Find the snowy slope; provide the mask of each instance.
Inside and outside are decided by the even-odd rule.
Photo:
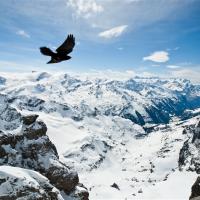
[[[45,73],[14,74],[8,73],[1,74],[0,91],[0,99],[6,98],[11,106],[16,108],[22,114],[28,114],[32,113],[39,114],[39,118],[46,123],[48,128],[47,134],[56,147],[61,161],[74,168],[78,171],[80,181],[89,189],[90,199],[188,199],[192,185],[197,177],[196,172],[188,172],[184,170],[180,173],[178,163],[180,150],[188,136],[182,133],[185,125],[194,124],[198,121],[200,104],[200,85],[193,85],[190,81],[182,79],[161,79],[157,77],[149,78],[136,77],[128,80],[113,80],[101,78],[93,78],[89,79],[81,76],[71,76],[67,74],[54,74],[43,72]],[[6,118],[5,116],[1,119],[5,122]]]
[[[193,118],[187,121],[174,123],[166,126],[156,126],[154,131],[146,135],[144,131],[140,126],[132,124],[130,120],[123,119],[118,117],[101,117],[93,119],[89,118],[85,119],[80,122],[75,122],[70,119],[55,117],[50,117],[46,114],[41,116],[49,126],[48,133],[50,137],[57,147],[62,161],[69,165],[73,165],[78,171],[80,179],[89,189],[91,199],[133,199],[137,198],[142,199],[188,199],[191,191],[191,187],[197,176],[196,172],[179,171],[179,152],[188,136],[183,134],[184,126],[191,124],[195,124],[198,118]],[[120,190],[111,187],[115,182]]]

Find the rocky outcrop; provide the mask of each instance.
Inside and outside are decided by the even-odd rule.
[[[34,171],[16,167],[6,166],[0,166],[0,199],[3,200],[14,200],[18,199],[25,200],[64,200],[61,195],[59,191],[51,184],[50,184],[48,179],[37,172]]]
[[[200,199],[200,178],[199,176],[193,185],[191,191],[191,195],[189,199],[192,200],[196,200]]]
[[[14,108],[10,107],[6,96],[2,94],[0,94],[0,130],[13,130],[19,127],[21,120],[21,114]]]
[[[183,130],[183,134],[187,134],[188,138],[184,143],[183,146],[180,151],[179,156],[179,169],[182,170],[184,169],[188,171],[196,171],[197,174],[200,174],[200,121],[199,121],[194,125],[190,125],[184,128],[186,129]],[[200,175],[192,186],[190,200],[200,200]]]
[[[198,121],[194,127],[194,125],[190,125],[190,126],[185,128],[183,132],[184,134],[188,134],[188,139],[184,142],[183,146],[180,151],[179,156],[179,169],[181,170],[184,168],[189,171],[196,171],[199,175],[200,171],[200,121]]]
[[[8,165],[21,168],[30,169],[38,172],[49,179],[50,183],[51,184],[58,189],[64,191],[68,195],[72,194],[79,197],[79,199],[88,199],[88,194],[87,190],[79,185],[79,181],[78,174],[72,169],[71,169],[59,160],[59,157],[56,149],[53,143],[51,142],[46,134],[47,128],[44,122],[37,120],[38,115],[31,115],[22,117],[23,121],[21,131],[18,133],[13,134],[0,131],[0,165]],[[78,190],[77,191],[76,187],[83,188]]]

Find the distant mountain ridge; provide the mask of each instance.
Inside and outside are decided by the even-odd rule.
[[[28,74],[16,76],[1,77],[0,82],[0,92],[6,94],[10,102],[15,104],[20,109],[30,110],[32,111],[57,112],[63,116],[70,116],[75,119],[78,120],[85,116],[97,115],[116,116],[120,116],[138,124],[143,125],[150,123],[156,124],[161,123],[168,123],[174,116],[184,118],[192,115],[187,111],[200,107],[200,85],[194,85],[189,80],[183,79],[163,79],[156,77],[145,78],[137,76],[131,79],[122,81],[118,80],[98,79],[86,79],[66,74],[52,74],[45,72],[40,73],[37,72]]]

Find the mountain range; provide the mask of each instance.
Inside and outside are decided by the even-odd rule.
[[[34,179],[45,192],[42,192],[50,199],[87,199],[89,194],[91,199],[183,199],[197,197],[200,193],[191,192],[191,188],[200,173],[199,149],[200,133],[199,123],[200,111],[200,84],[194,84],[188,80],[172,78],[166,79],[155,77],[142,77],[136,76],[130,79],[122,80],[103,78],[84,77],[80,75],[40,72],[30,73],[1,73],[0,78],[0,128],[1,132],[0,175],[8,177],[5,182],[0,181],[0,193],[5,192],[5,185],[13,184],[13,176],[19,180],[16,185],[24,187],[23,177],[30,181]],[[71,174],[68,179],[74,180],[71,188],[63,188],[49,174],[57,171],[61,173]],[[48,145],[35,155],[31,155],[35,161],[29,165],[25,153],[26,149],[30,151],[33,146],[29,144],[35,143],[36,149],[40,147],[41,142]],[[19,139],[12,145],[13,135]],[[34,119],[29,125],[25,124],[29,118]],[[17,171],[21,171],[20,177],[12,174]],[[55,193],[53,198],[50,194],[52,189]],[[33,186],[30,190],[36,190],[37,186]],[[41,128],[43,132],[36,131]],[[46,188],[44,183],[50,185]],[[39,115],[39,121],[35,120]],[[45,168],[44,164],[50,166]],[[59,162],[60,168],[57,166]]]

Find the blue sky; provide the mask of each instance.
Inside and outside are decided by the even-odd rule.
[[[94,0],[7,0],[5,1],[0,1],[0,67],[0,71],[17,71],[46,70],[86,72],[93,70],[98,70],[125,71],[142,74],[157,75],[166,75],[190,78],[197,82],[200,76],[200,0]],[[45,65],[49,58],[41,55],[39,51],[39,46],[47,46],[53,49],[63,42],[68,33],[73,33],[76,38],[76,46],[71,55],[72,59],[69,61],[54,65]]]

